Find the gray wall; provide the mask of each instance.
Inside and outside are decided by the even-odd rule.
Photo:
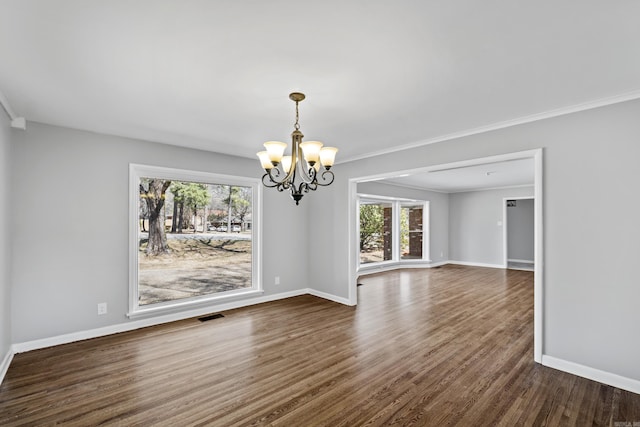
[[[261,170],[257,161],[154,143],[80,131],[29,122],[26,132],[16,133],[12,154],[13,168],[12,228],[17,231],[13,244],[12,305],[13,342],[17,343],[127,322],[128,294],[128,185],[129,162],[241,176],[261,177]],[[306,197],[298,208],[286,194],[271,190],[263,192],[263,272],[265,295],[273,294],[306,287],[308,226]],[[108,302],[108,315],[97,316],[96,307],[98,302]],[[281,285],[273,285],[275,275],[281,276]],[[281,230],[294,237],[285,242]]]
[[[635,339],[640,318],[637,302],[640,298],[635,266],[640,256],[640,201],[631,196],[640,177],[637,161],[640,156],[640,101],[637,100],[352,162],[336,165],[336,183],[304,198],[302,206],[294,208],[285,194],[264,191],[264,276],[266,293],[309,287],[347,298],[349,281],[349,207],[349,179],[543,147],[544,151],[544,354],[640,381],[640,341]],[[19,342],[126,322],[127,296],[127,188],[128,162],[132,162],[239,175],[259,176],[255,161],[216,154],[30,123],[26,132],[11,133],[11,228],[16,231],[12,247],[12,341]],[[2,176],[6,176],[7,125],[2,124]],[[96,302],[108,301],[109,315],[97,317]],[[6,301],[3,306],[1,333],[7,334]],[[616,210],[615,220],[602,224],[623,199],[625,208]],[[282,243],[281,228],[289,232],[291,247]],[[7,242],[3,242],[1,261],[7,263]],[[282,276],[282,286],[271,286],[274,275]],[[0,215],[8,215],[6,205],[2,205]],[[9,293],[5,284],[1,289],[4,297]]]
[[[349,180],[372,175],[538,148],[544,148],[544,300],[544,354],[640,381],[640,365],[637,358],[640,353],[640,340],[628,338],[637,336],[637,326],[640,322],[638,274],[635,266],[640,258],[640,199],[628,196],[636,192],[635,186],[640,180],[640,170],[637,166],[640,150],[640,100],[636,100],[424,146],[409,150],[337,165],[335,182],[328,191],[319,191],[310,198],[310,217],[314,228],[320,230],[311,246],[310,281],[315,289],[347,297],[349,282],[349,203]],[[617,209],[613,219],[611,206],[619,206],[624,200],[624,209]]]
[[[503,222],[503,197],[533,196],[533,187],[467,192],[450,194],[449,244],[450,248],[450,260],[463,262],[502,265],[504,256],[503,247],[503,225],[497,225]]]
[[[512,207],[507,207],[507,258],[517,260],[534,261],[534,199],[523,199],[521,200],[516,200],[516,206]]]
[[[10,174],[11,166],[10,155],[11,145],[10,141],[12,133],[8,118],[4,115],[4,111],[0,107],[0,363],[9,351],[12,342],[11,331],[11,288],[10,284],[11,246],[11,240],[9,224],[11,199],[10,190]]]
[[[449,195],[445,193],[441,193],[385,184],[377,181],[358,183],[357,188],[358,193],[391,197],[403,198],[429,201],[430,219],[429,229],[430,233],[430,257],[432,262],[444,261],[448,259],[449,243],[448,233],[449,213]]]

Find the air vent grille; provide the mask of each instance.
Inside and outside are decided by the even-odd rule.
[[[224,315],[219,313],[215,313],[217,314],[213,314],[206,316],[198,318],[198,319],[200,322],[204,322],[215,319],[222,318],[224,317]]]

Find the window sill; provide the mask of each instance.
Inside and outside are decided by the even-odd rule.
[[[168,303],[162,303],[147,307],[141,308],[127,313],[127,317],[131,319],[143,318],[175,313],[204,307],[216,304],[224,303],[262,295],[265,290],[252,288],[247,290],[233,291],[219,295],[200,297]]]

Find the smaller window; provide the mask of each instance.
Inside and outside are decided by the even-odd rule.
[[[393,223],[392,221],[393,207],[392,203],[372,202],[363,202],[360,206],[360,263],[365,264],[393,260]]]
[[[404,260],[410,260],[423,259],[423,213],[424,209],[422,204],[418,205],[401,205],[400,210],[400,257]]]

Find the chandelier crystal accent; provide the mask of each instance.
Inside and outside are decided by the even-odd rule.
[[[268,141],[263,144],[266,150],[256,153],[265,172],[262,178],[262,183],[269,188],[275,188],[281,192],[288,189],[297,206],[304,194],[315,190],[320,186],[327,186],[334,182],[334,173],[329,169],[333,166],[338,149],[333,147],[324,147],[322,142],[316,141],[301,141],[304,136],[300,130],[298,104],[306,98],[303,93],[293,92],[288,97],[295,102],[296,113],[294,129],[291,135],[292,141],[291,155],[284,155],[288,144],[277,141]]]

